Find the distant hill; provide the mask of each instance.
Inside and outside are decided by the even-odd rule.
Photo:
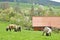
[[[33,0],[34,3],[36,4],[47,5],[58,6],[60,6],[60,3],[58,2],[56,2],[48,0]],[[33,2],[30,0],[16,0],[16,2],[27,3],[31,3]],[[8,0],[10,2],[14,2],[14,0]],[[1,0],[0,1],[0,2],[5,1],[7,0]]]

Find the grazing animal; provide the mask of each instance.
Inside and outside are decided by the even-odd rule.
[[[19,27],[14,28],[14,30],[15,32],[20,31],[21,31],[21,27],[17,26]]]
[[[43,34],[42,35],[46,34],[46,36],[51,36],[51,34],[52,30],[48,27],[45,27],[43,31]]]
[[[14,30],[15,32],[20,31],[21,31],[21,27],[18,26],[14,24],[10,24],[6,29],[6,31],[11,30],[9,31]]]

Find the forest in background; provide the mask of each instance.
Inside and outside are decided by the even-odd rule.
[[[20,25],[24,27],[32,27],[32,17],[35,16],[60,16],[60,10],[59,6],[55,6],[57,7],[53,6],[49,6],[51,5],[47,6],[41,5],[33,3],[31,4],[27,3],[23,3],[11,2],[0,2],[0,21],[4,21],[16,24]]]

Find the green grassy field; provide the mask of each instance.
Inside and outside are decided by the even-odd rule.
[[[4,22],[0,22],[0,40],[59,40],[60,38],[60,33],[52,33],[52,35],[50,36],[42,36],[42,32],[38,31],[34,31],[22,30],[21,32],[17,32],[11,31],[12,32],[8,31],[8,32],[5,30],[6,26],[10,23]]]

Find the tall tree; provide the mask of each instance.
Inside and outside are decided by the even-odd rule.
[[[46,12],[45,16],[55,16],[55,12],[53,7],[49,7],[46,11]]]
[[[15,4],[16,2],[15,7],[15,11],[21,13],[22,13],[20,7],[20,0],[16,1],[18,0],[14,0]]]
[[[44,12],[45,10],[43,5],[39,5],[37,12],[38,10],[38,16],[44,16]]]

